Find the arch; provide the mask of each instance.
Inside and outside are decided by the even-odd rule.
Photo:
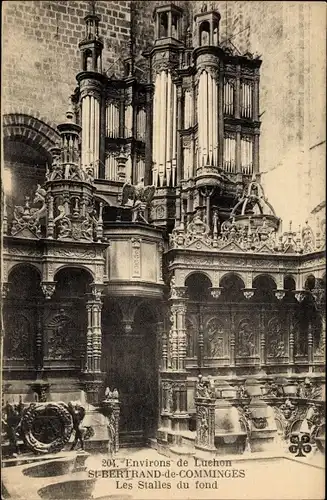
[[[42,273],[40,268],[33,264],[25,262],[20,262],[18,263],[14,263],[12,266],[8,271],[8,282],[10,282],[10,278],[13,272],[16,272],[18,269],[19,268],[25,267],[33,269],[38,274],[40,281],[42,277]]]
[[[202,270],[201,271],[193,270],[192,270],[185,276],[184,285],[184,286],[188,286],[185,284],[189,277],[195,274],[200,274],[204,276],[209,280],[211,284],[210,286],[212,286],[212,279],[210,273],[207,272]]]
[[[76,269],[78,269],[77,268],[85,271],[89,273],[93,281],[95,277],[94,271],[92,270],[88,267],[82,264],[78,264],[68,263],[69,264],[64,264],[59,266],[55,271],[54,276],[54,281],[56,281],[56,276],[57,278],[58,273],[64,269],[70,269],[68,268]]]
[[[262,273],[255,276],[252,286],[255,289],[254,300],[266,302],[271,302],[276,300],[275,296],[274,291],[277,287],[275,279],[269,274]]]
[[[28,263],[18,263],[12,267],[9,273],[8,282],[10,283],[9,288],[8,298],[12,298],[24,302],[29,301],[42,296],[42,292],[40,284],[42,275],[40,269],[33,265]]]
[[[3,133],[4,141],[9,140],[16,140],[27,144],[39,150],[43,154],[49,155],[50,148],[56,145],[60,140],[60,136],[53,126],[46,121],[29,114],[21,113],[10,113],[3,116]]]
[[[191,272],[185,280],[185,285],[188,289],[188,297],[192,300],[196,301],[196,302],[208,300],[210,297],[210,289],[212,286],[212,282],[206,273],[200,272]]]
[[[243,291],[245,287],[245,283],[242,276],[240,274],[232,272],[227,272],[221,277],[219,285],[223,288],[222,292],[221,299],[226,301],[233,302],[239,302],[244,300]]]
[[[255,284],[262,282],[264,282],[264,281],[271,286],[272,290],[273,289],[277,288],[277,284],[275,278],[269,274],[267,273],[259,273],[258,275],[257,273],[253,279],[253,287],[256,288]]]
[[[242,282],[242,288],[245,288],[245,277],[240,273],[232,271],[228,271],[225,273],[220,277],[219,286],[223,286],[223,283],[230,278],[234,278],[234,277],[238,279]]]
[[[166,38],[168,35],[168,16],[167,12],[161,12],[159,16],[159,29],[158,38]]]
[[[312,274],[310,274],[305,277],[304,285],[304,289],[308,290],[312,291],[311,290],[315,288],[316,281],[316,277]]]
[[[285,290],[287,290],[291,291],[296,289],[296,279],[293,275],[289,274],[288,274],[284,276],[283,282],[283,286]]]
[[[93,275],[89,270],[84,267],[77,265],[66,265],[55,271],[54,279],[56,282],[56,286],[54,296],[59,297],[69,297],[84,298],[89,289],[89,285],[93,282]]]
[[[210,27],[210,23],[208,21],[204,21],[200,24],[199,29],[199,45],[201,46],[205,46],[210,45],[210,31],[211,31]]]

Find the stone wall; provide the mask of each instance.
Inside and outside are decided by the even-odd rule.
[[[62,121],[70,97],[76,85],[76,75],[80,70],[80,56],[78,45],[84,34],[84,17],[90,10],[90,1],[36,1],[3,1],[3,49],[4,53],[2,90],[5,111],[11,108],[15,113],[27,108],[43,116],[49,121],[58,122]],[[105,43],[103,65],[105,69],[114,64],[118,57],[125,56],[130,26],[130,10],[128,1],[96,1],[96,12],[101,16],[100,33]]]

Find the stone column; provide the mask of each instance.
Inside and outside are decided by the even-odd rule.
[[[235,314],[232,309],[231,307],[230,309],[231,328],[230,337],[230,367],[235,367]]]
[[[161,379],[162,397],[161,420],[164,427],[171,429],[176,433],[171,438],[176,445],[180,444],[179,431],[186,430],[189,416],[187,412],[187,392],[185,364],[186,350],[186,330],[185,326],[186,304],[186,293],[187,287],[176,287],[173,285],[171,289],[170,306],[170,315],[171,327],[169,333],[168,363],[167,364],[165,337],[162,346],[162,362],[163,366]]]
[[[101,329],[101,316],[102,302],[101,298],[103,285],[93,284],[92,287],[92,292],[89,296],[86,306],[87,310],[87,327],[86,338],[85,369],[83,372],[84,384],[84,388],[87,394],[88,403],[93,404],[98,404],[98,392],[103,383],[101,369],[102,334]]]
[[[91,310],[92,324],[92,371],[96,373],[101,373],[101,369],[100,365],[101,361],[102,343],[101,319],[102,301],[102,293],[103,285],[92,285],[92,306]]]
[[[261,367],[264,367],[266,363],[266,353],[265,342],[266,344],[265,337],[264,316],[264,307],[261,307],[260,310],[260,328],[259,326],[260,332],[260,363]]]

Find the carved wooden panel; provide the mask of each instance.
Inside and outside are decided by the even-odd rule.
[[[215,316],[210,317],[205,323],[204,328],[205,350],[205,355],[209,358],[222,358],[228,354],[228,332],[226,320],[225,315],[219,313],[219,317]]]
[[[285,317],[283,322],[279,314],[275,314],[268,319],[265,329],[266,333],[266,342],[267,362],[278,362],[280,363],[288,360],[288,323]]]
[[[51,313],[47,320],[44,328],[45,330],[45,358],[48,360],[63,361],[74,360],[74,364],[78,363],[80,359],[83,342],[83,338],[85,335],[85,325],[83,325],[83,319],[82,314],[78,314],[62,310],[56,311]]]
[[[197,336],[198,324],[197,319],[194,314],[189,314],[186,318],[186,356],[191,358],[197,356]]]
[[[259,329],[258,314],[254,315],[255,314],[250,315],[248,310],[242,314],[238,314],[238,318],[236,324],[236,336],[235,351],[237,364],[257,364],[259,361]]]
[[[26,308],[22,307],[19,309],[13,308],[5,311],[4,318],[4,328],[5,332],[4,339],[4,358],[11,360],[33,360],[35,351],[35,341],[37,325],[36,322],[36,310],[33,308]]]

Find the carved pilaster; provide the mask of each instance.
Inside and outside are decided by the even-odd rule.
[[[35,358],[36,362],[36,364],[35,362],[37,374],[41,372],[43,367],[43,309],[42,305],[39,305],[37,309],[37,323],[36,338],[35,345],[36,349]]]
[[[260,323],[259,321],[260,327],[260,362],[261,366],[265,366],[266,362],[266,343],[265,334],[264,315],[264,311],[263,307],[261,307],[260,312]]]
[[[100,365],[101,359],[102,343],[101,320],[102,301],[102,297],[103,285],[93,284],[92,286],[91,315],[92,327],[91,325],[92,333],[92,371],[97,373],[101,372]]]
[[[289,364],[294,364],[294,324],[293,313],[290,313],[289,320],[289,326],[290,324],[289,333]]]
[[[161,364],[162,370],[167,370],[168,366],[168,337],[165,329],[163,323],[158,323],[157,328],[157,333],[160,340],[161,350]]]
[[[308,344],[308,360],[309,364],[313,363],[313,334],[312,327],[312,323],[310,320],[308,327],[308,340],[307,338]]]
[[[214,450],[215,448],[214,442],[215,436],[215,399],[203,398],[195,398],[196,412],[196,436],[195,447],[206,450]]]
[[[131,242],[132,244],[132,270],[133,268],[132,275],[134,277],[140,277],[141,275],[141,240],[139,239],[132,238]]]
[[[163,283],[163,258],[164,246],[162,242],[159,242],[158,245],[158,257],[159,255],[158,264],[158,281],[161,283]]]
[[[231,312],[231,324],[230,343],[230,366],[233,367],[235,366],[235,314],[232,310]]]

